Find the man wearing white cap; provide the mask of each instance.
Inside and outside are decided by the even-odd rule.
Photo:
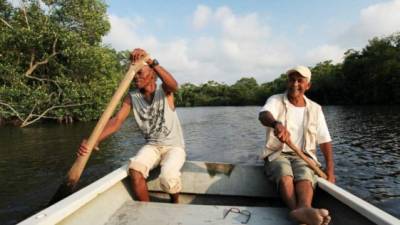
[[[184,148],[185,146],[180,122],[175,109],[174,98],[173,93],[177,91],[178,85],[176,81],[170,73],[160,65],[156,59],[148,59],[145,66],[135,75],[134,82],[137,89],[126,96],[120,109],[116,115],[107,124],[99,139],[100,142],[113,133],[119,130],[122,124],[126,119],[132,109],[132,111],[136,122],[144,136],[146,143],[138,152],[135,157],[130,159],[129,172],[131,179],[131,185],[136,196],[139,201],[149,201],[149,195],[145,179],[149,176],[149,171],[161,164],[160,183],[161,189],[170,194],[171,202],[178,203],[179,193],[182,187],[180,176],[180,171],[185,161],[186,155]],[[147,54],[144,50],[135,48],[131,54],[131,60],[133,64]],[[83,141],[78,152],[79,155],[87,154],[86,142]],[[157,76],[161,79],[162,85],[158,87],[156,82]]]
[[[262,156],[265,162],[266,173],[269,179],[276,183],[279,191],[283,200],[291,210],[290,214],[297,222],[304,223],[308,225],[327,225],[331,220],[328,210],[313,208],[311,204],[316,181],[316,176],[312,169],[307,166],[306,162],[296,155],[285,143],[290,141],[305,153],[316,165],[320,166],[316,156],[316,148],[318,144],[324,156],[326,165],[326,173],[330,182],[335,182],[334,167],[331,139],[321,106],[307,98],[304,94],[311,86],[311,71],[306,67],[302,66],[298,66],[287,71],[288,80],[287,83],[287,89],[285,93],[271,96],[261,110],[259,114],[259,120],[266,128],[266,144]]]

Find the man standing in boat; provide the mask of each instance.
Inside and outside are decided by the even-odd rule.
[[[267,127],[266,142],[262,157],[264,158],[267,177],[277,184],[278,189],[283,200],[291,210],[290,214],[297,222],[304,223],[308,225],[327,225],[331,220],[328,210],[313,208],[311,204],[316,183],[316,176],[312,169],[307,166],[306,162],[298,156],[285,144],[291,141],[294,145],[303,150],[304,154],[311,159],[316,165],[320,166],[316,156],[316,146],[319,145],[325,159],[327,179],[334,184],[335,181],[334,166],[331,139],[321,106],[307,98],[304,94],[311,86],[311,71],[306,67],[302,66],[298,66],[287,71],[288,80],[287,83],[287,89],[285,93],[271,96],[261,110],[259,114],[259,119],[262,124]]]
[[[170,194],[171,202],[178,203],[179,197],[179,193],[182,187],[180,176],[180,171],[185,161],[186,155],[184,148],[185,146],[181,126],[176,112],[173,93],[177,91],[178,85],[176,81],[170,73],[160,65],[156,59],[149,59],[144,67],[138,72],[134,78],[134,82],[137,89],[126,96],[120,109],[113,118],[109,120],[99,138],[99,143],[110,135],[119,130],[122,124],[126,119],[132,109],[132,111],[136,122],[144,136],[146,143],[130,161],[129,168],[129,173],[133,190],[136,196],[139,201],[150,201],[147,185],[145,179],[149,176],[149,171],[161,164],[160,185],[163,190]],[[147,54],[143,49],[134,49],[130,56],[132,63],[136,62]],[[87,154],[86,142],[83,141],[78,152],[79,155]],[[162,85],[158,87],[156,81],[158,76],[161,79]]]

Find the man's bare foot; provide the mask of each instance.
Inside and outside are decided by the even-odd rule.
[[[177,193],[175,194],[170,194],[170,202],[173,203],[174,203],[178,204],[179,202],[179,194]]]
[[[331,219],[328,210],[324,209],[306,208],[302,208],[296,209],[290,212],[290,216],[300,223],[304,223],[308,225],[328,225]]]
[[[328,214],[328,216],[324,217],[324,221],[323,221],[322,225],[328,225],[331,220],[331,218]]]

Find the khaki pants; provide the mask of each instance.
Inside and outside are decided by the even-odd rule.
[[[309,180],[312,184],[312,186],[315,190],[316,182],[316,176],[313,170],[306,165],[308,164],[294,153],[281,153],[278,157],[271,161],[266,160],[265,165],[265,171],[267,176],[271,181],[275,182],[279,190],[279,184],[281,177],[286,176],[292,176],[295,182],[302,180]]]
[[[185,150],[180,147],[164,146],[148,145],[144,145],[133,158],[130,159],[130,163],[129,168],[138,171],[147,179],[150,170],[161,164],[160,183],[160,187],[166,192],[170,194],[174,194],[179,192],[182,188],[180,176],[181,175],[180,171],[185,161],[186,155]]]

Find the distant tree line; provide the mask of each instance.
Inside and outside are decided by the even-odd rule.
[[[179,106],[232,106],[261,105],[266,99],[266,97],[284,90],[286,86],[286,79],[283,74],[281,78],[277,79],[272,82],[259,85],[254,78],[242,78],[233,85],[222,84],[214,81],[209,81],[198,86],[190,83],[183,84],[175,95],[176,103]]]
[[[0,0],[0,125],[8,123],[23,127],[44,120],[53,120],[63,123],[70,123],[74,121],[88,121],[97,119],[110,99],[126,69],[129,51],[118,52],[108,46],[102,45],[101,38],[111,29],[106,14],[106,5],[103,0],[22,0],[20,7],[15,7],[5,0]],[[372,39],[366,47],[360,51],[350,50],[346,52],[343,63],[333,65],[330,60],[313,66],[312,88],[307,95],[321,104],[400,104],[400,33],[388,37]],[[270,95],[285,91],[287,75],[281,73],[280,77],[271,82],[260,84],[253,78],[243,78],[231,85],[212,81],[199,85],[187,83],[182,85],[176,96],[177,106],[223,106],[262,105]]]
[[[375,38],[369,41],[368,45],[360,51],[349,50],[345,53],[343,63],[334,64],[330,61],[321,62],[311,68],[312,74],[312,88],[305,94],[310,98],[321,104],[347,105],[352,104],[360,105],[369,104],[387,105],[388,104],[400,104],[400,32],[387,37],[381,38]],[[274,94],[283,92],[286,88],[287,75],[281,73],[280,77],[271,82],[259,84],[254,78],[242,78],[233,85],[229,85],[212,81],[200,85],[196,85],[189,83],[183,84],[176,96],[177,106],[227,106],[260,105],[264,104],[267,98]]]

